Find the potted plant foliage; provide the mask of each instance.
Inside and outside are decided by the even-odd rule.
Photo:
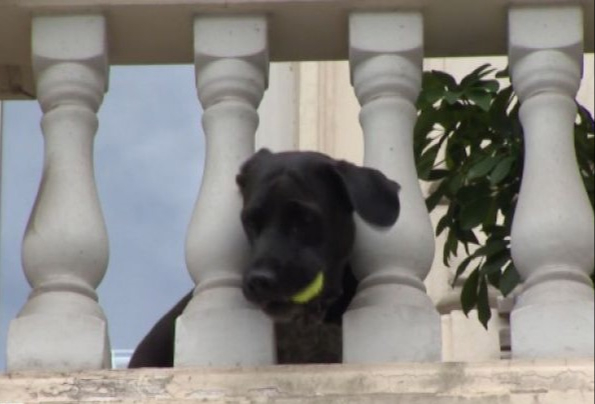
[[[415,130],[415,152],[419,178],[432,184],[426,201],[428,209],[432,212],[444,199],[448,208],[436,225],[436,235],[446,232],[443,254],[444,265],[449,266],[453,257],[461,254],[454,282],[465,272],[466,276],[461,296],[461,303],[465,314],[477,307],[480,322],[486,327],[491,315],[488,297],[488,285],[492,285],[506,296],[522,281],[511,259],[510,234],[522,178],[524,154],[523,131],[519,118],[519,103],[506,71],[498,71],[489,65],[483,65],[458,82],[446,72],[434,71],[424,73],[423,88],[417,103],[419,117]],[[594,200],[594,124],[592,114],[579,104],[575,128],[575,142],[578,166],[592,205]]]

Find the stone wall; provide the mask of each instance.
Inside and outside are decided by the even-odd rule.
[[[394,404],[398,403],[419,404],[592,404],[594,400],[594,369],[592,360],[575,361],[501,362],[477,364],[410,364],[367,366],[289,366],[228,370],[173,369],[121,371],[101,371],[63,374],[33,373],[0,375],[0,403],[137,403],[246,403],[323,404]]]

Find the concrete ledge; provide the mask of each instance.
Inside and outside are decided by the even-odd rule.
[[[368,366],[295,366],[224,370],[188,369],[150,369],[69,373],[25,373],[0,375],[0,403],[169,403],[199,402],[204,403],[346,403],[368,403],[447,404],[454,403],[477,404],[592,404],[594,400],[594,360],[569,361],[506,361],[478,364],[448,363],[434,364],[403,364]]]
[[[270,57],[272,61],[343,60],[348,58],[348,14],[355,10],[421,10],[424,17],[424,49],[426,57],[503,55],[507,53],[507,13],[511,4],[581,4],[585,11],[585,51],[594,52],[594,0],[351,0],[70,0],[0,0],[0,99],[35,98],[35,90],[31,73],[31,16],[40,14],[102,13],[107,19],[110,64],[116,65],[193,63],[192,20],[197,14],[220,13],[266,13],[269,23]]]

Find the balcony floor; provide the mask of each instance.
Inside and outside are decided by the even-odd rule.
[[[502,361],[491,363],[466,364],[460,363],[422,364],[301,366],[280,366],[252,369],[215,370],[195,369],[150,369],[61,373],[36,372],[0,375],[0,403],[186,403],[190,402],[213,403],[346,403],[369,403],[448,404],[452,403],[479,404],[535,404],[592,404],[594,400],[594,360]]]

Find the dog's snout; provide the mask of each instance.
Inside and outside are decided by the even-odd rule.
[[[247,297],[252,300],[261,300],[269,298],[273,295],[278,287],[278,279],[276,274],[271,269],[263,268],[251,269],[245,276],[244,281],[244,287]]]

